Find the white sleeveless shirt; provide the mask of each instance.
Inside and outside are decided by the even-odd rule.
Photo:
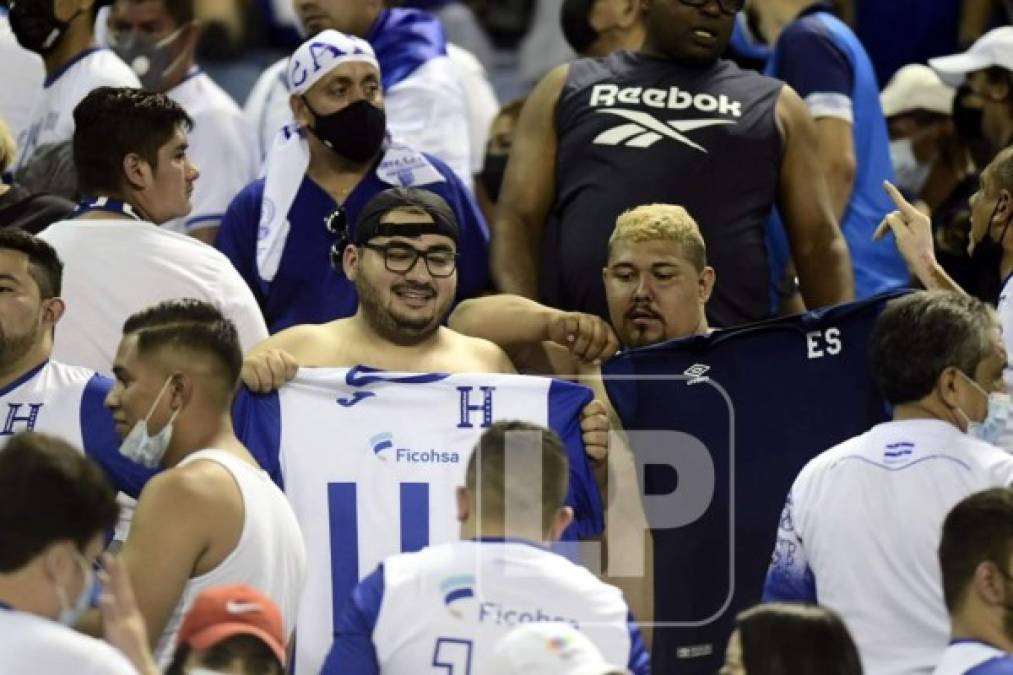
[[[161,667],[167,666],[175,650],[176,635],[185,614],[199,593],[208,588],[239,583],[250,585],[267,596],[278,606],[287,632],[292,634],[305,575],[305,547],[300,528],[285,496],[265,472],[221,450],[207,449],[190,454],[178,466],[201,460],[217,462],[231,473],[242,494],[245,512],[242,532],[237,545],[227,557],[214,569],[187,582],[180,600],[164,630],[155,652],[156,659]]]

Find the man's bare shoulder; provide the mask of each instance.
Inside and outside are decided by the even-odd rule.
[[[174,513],[195,513],[219,506],[239,494],[234,479],[226,468],[216,462],[204,461],[195,461],[160,472],[147,483],[139,498],[139,508],[147,508],[161,506],[171,507]]]
[[[349,335],[350,324],[348,319],[341,319],[323,324],[307,324],[290,327],[270,337],[251,350],[251,355],[270,349],[277,349],[288,353],[302,366],[335,366],[339,365],[342,344]]]
[[[448,328],[441,328],[441,340],[444,344],[444,348],[449,348],[456,354],[460,364],[459,372],[516,373],[515,368],[509,357],[503,349],[489,340],[482,338],[468,336]]]

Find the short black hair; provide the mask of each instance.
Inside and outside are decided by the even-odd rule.
[[[862,675],[863,670],[856,645],[842,620],[831,610],[817,606],[771,603],[757,606],[742,612],[735,619],[741,642],[743,664],[748,675],[780,675],[788,673],[819,673],[823,675]]]
[[[20,569],[29,563],[48,546],[58,541],[71,540],[81,552],[91,540],[116,526],[119,513],[115,492],[102,470],[79,450],[56,437],[34,432],[22,432],[12,437],[0,454],[0,573],[10,573]]]
[[[25,254],[29,260],[29,271],[39,288],[41,299],[47,299],[60,296],[62,288],[62,278],[63,264],[54,248],[43,240],[29,233],[12,228],[0,229],[0,250],[14,250]]]
[[[223,640],[206,650],[201,660],[201,665],[210,668],[226,668],[236,659],[241,660],[242,672],[248,675],[283,675],[286,671],[274,652],[265,642],[254,636],[247,634],[239,634]],[[171,662],[163,675],[185,675],[184,665],[193,649],[187,644],[180,644],[176,649]]]
[[[979,564],[986,561],[992,561],[1005,571],[1013,554],[1013,487],[991,489],[976,493],[959,502],[949,513],[944,521],[941,540],[938,551],[942,572],[944,597],[947,608],[952,612],[958,609]]]
[[[123,187],[123,158],[132,153],[139,155],[155,170],[158,165],[158,150],[170,141],[177,128],[189,132],[193,126],[192,119],[176,102],[163,94],[131,88],[100,87],[91,91],[74,109],[73,154],[80,192],[87,195],[117,195]]]
[[[517,487],[511,480],[510,502],[523,506],[533,507],[536,501],[540,500],[543,530],[549,527],[557,510],[564,505],[569,479],[569,462],[562,441],[555,432],[547,428],[521,421],[499,421],[494,423],[483,433],[471,456],[466,469],[466,487],[478,497],[483,518],[505,519],[508,498],[507,465],[507,446],[509,441],[511,457],[537,454],[541,469],[542,479],[540,485],[527,480],[524,494],[517,494]],[[509,438],[515,432],[526,432]]]
[[[941,373],[948,367],[955,367],[973,379],[977,367],[987,355],[990,348],[988,330],[998,326],[995,312],[980,300],[971,296],[948,291],[918,291],[890,301],[876,322],[870,340],[870,359],[873,378],[889,404],[896,405],[918,401],[932,392]]]
[[[237,385],[242,363],[242,354],[236,328],[215,306],[195,298],[185,298],[164,301],[134,314],[127,319],[123,327],[124,335],[136,334],[138,352],[142,355],[166,347],[197,351],[211,356],[220,363],[229,388],[234,389]]]

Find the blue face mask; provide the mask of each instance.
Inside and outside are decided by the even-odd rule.
[[[1010,416],[1011,400],[1008,393],[987,392],[976,382],[964,373],[960,372],[966,379],[987,398],[987,412],[984,420],[980,422],[973,421],[961,410],[957,408],[968,420],[967,433],[990,444],[997,445],[1000,438],[1005,431]]]
[[[148,436],[148,422],[162,396],[171,381],[171,376],[163,386],[145,418],[138,421],[123,440],[119,449],[120,454],[129,459],[148,468],[154,468],[158,467],[171,441],[174,421],[179,413],[180,409],[175,410],[166,425],[154,436]]]
[[[76,558],[82,569],[84,577],[84,584],[80,593],[72,605],[68,602],[67,594],[61,586],[56,585],[56,592],[61,608],[57,619],[59,623],[69,627],[75,626],[83,615],[95,602],[99,588],[96,576],[89,562],[79,553],[75,552]]]

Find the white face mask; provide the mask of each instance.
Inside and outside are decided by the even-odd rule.
[[[985,442],[996,445],[1006,428],[1010,415],[1011,399],[1008,393],[987,392],[976,382],[964,373],[960,373],[981,393],[987,397],[987,410],[985,419],[980,422],[972,421],[961,408],[956,409],[968,420],[967,433]]]
[[[914,153],[912,142],[910,138],[892,140],[889,147],[891,160],[895,175],[895,183],[902,192],[917,197],[920,193],[927,179],[932,166],[932,162],[919,162]]]
[[[163,386],[144,419],[138,421],[123,440],[119,449],[120,454],[137,463],[149,468],[154,468],[158,467],[170,443],[173,429],[173,423],[181,409],[175,410],[166,425],[154,436],[148,436],[148,422],[162,396],[171,381],[171,376]]]
[[[76,559],[81,566],[84,578],[84,583],[81,591],[73,604],[68,603],[66,591],[60,586],[56,584],[55,589],[61,608],[57,619],[59,623],[69,627],[75,626],[83,615],[91,606],[97,595],[98,586],[96,576],[87,560],[79,553],[75,551]]]

